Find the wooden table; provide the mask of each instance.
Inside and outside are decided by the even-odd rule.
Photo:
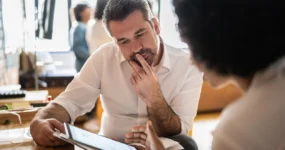
[[[0,143],[0,150],[74,150],[74,146],[73,145],[69,145],[58,147],[45,147],[37,146],[34,141],[33,141],[30,140],[23,143],[10,144],[6,143],[5,145]],[[10,129],[17,129],[26,128],[30,126],[30,122],[24,122],[21,125],[17,123],[12,123],[8,125],[0,125],[0,131],[2,131]],[[76,124],[76,126],[80,127],[83,125],[81,124]]]
[[[73,145],[69,145],[58,147],[44,147],[38,146],[33,142],[29,142],[27,143],[15,144],[11,145],[1,146],[0,147],[1,150],[19,150],[17,149],[22,150],[74,150],[74,146]]]
[[[45,147],[37,146],[34,141],[29,140],[27,141],[22,143],[8,144],[0,144],[0,150],[33,150],[73,150],[74,148],[74,146],[73,145],[69,145],[58,147]],[[26,122],[20,125],[18,124],[12,124],[4,126],[0,126],[0,132],[1,130],[3,131],[9,129],[16,129],[25,128],[29,127],[30,123],[28,122]]]
[[[28,140],[30,141],[22,142],[24,143],[7,144],[9,143],[4,144],[0,144],[0,150],[33,150],[73,150],[74,148],[74,146],[72,145],[68,145],[60,147],[45,147],[37,146],[34,141]],[[16,129],[25,128],[29,127],[30,123],[28,122],[26,122],[20,125],[15,123],[9,125],[1,126],[0,127],[0,132],[1,130],[3,131],[9,129]]]

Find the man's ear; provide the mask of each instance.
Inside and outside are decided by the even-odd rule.
[[[160,33],[160,29],[158,20],[156,18],[152,18],[153,27],[155,31],[157,34],[158,36]]]

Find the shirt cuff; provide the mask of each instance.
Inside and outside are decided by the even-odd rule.
[[[67,110],[65,111],[67,111],[69,115],[71,120],[70,121],[69,123],[72,124],[74,124],[76,117],[77,117],[75,113],[75,108],[72,107],[75,107],[70,104],[62,101],[53,100],[55,101],[53,101],[51,102],[57,104],[61,106],[65,109]]]
[[[193,125],[193,121],[189,122],[188,120],[188,122],[184,121],[181,119],[181,133],[180,134],[188,135],[188,133],[191,129],[192,130]]]

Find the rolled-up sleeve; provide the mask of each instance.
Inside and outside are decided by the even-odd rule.
[[[75,75],[74,79],[71,82],[67,87],[64,92],[61,93],[53,102],[58,104],[62,106],[66,109],[69,114],[71,119],[71,123],[73,123],[77,117],[86,113],[90,111],[95,105],[98,95],[99,97],[101,86],[100,88],[101,81],[101,77],[100,73],[102,72],[102,57],[101,50],[98,50],[89,58],[79,73]]]
[[[194,67],[189,72],[187,77],[180,91],[176,97],[172,101],[170,105],[173,110],[179,117],[181,121],[181,134],[185,134],[187,135],[189,130],[192,128],[193,122],[194,119],[197,113],[198,105],[198,104],[200,97],[201,89],[203,80],[202,79],[202,73],[201,73]]]

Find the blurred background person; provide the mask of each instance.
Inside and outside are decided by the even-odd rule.
[[[91,12],[90,6],[84,3],[80,3],[75,6],[74,11],[75,18],[77,22],[77,25],[73,28],[71,30],[71,42],[70,40],[71,47],[74,52],[76,58],[75,63],[75,67],[77,72],[79,72],[89,56],[89,50],[88,45],[86,39],[86,26],[89,20],[90,20]]]
[[[86,36],[87,42],[89,49],[89,53],[90,55],[97,49],[102,45],[106,43],[111,42],[113,41],[111,37],[107,34],[103,25],[102,18],[104,11],[104,9],[108,1],[109,0],[97,0],[96,6],[95,8],[94,19],[90,20],[87,26],[87,31]]]
[[[86,38],[89,50],[89,54],[92,55],[92,53],[96,51],[100,46],[106,43],[114,41],[112,39],[105,30],[103,23],[102,18],[104,11],[104,9],[108,1],[109,0],[97,0],[97,2],[95,8],[94,19],[90,20],[88,23],[86,33]],[[102,113],[103,110],[101,106],[101,102],[99,96],[96,105],[87,115],[90,120],[86,122],[83,126],[84,129],[94,132],[97,132],[99,129],[100,120],[100,116],[97,118],[95,113],[97,112],[98,114]]]

